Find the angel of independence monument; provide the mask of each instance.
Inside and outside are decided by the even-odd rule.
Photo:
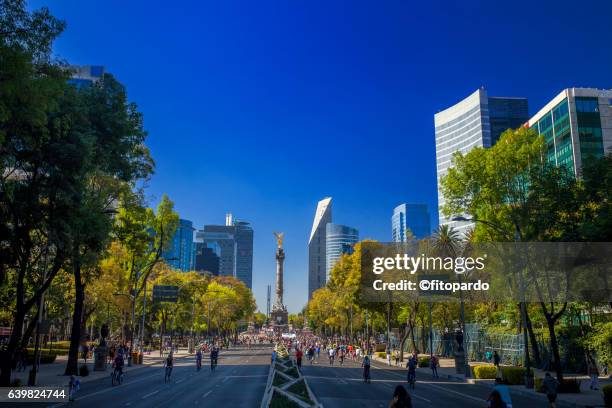
[[[283,264],[285,257],[284,251],[282,247],[282,244],[284,233],[280,233],[274,232],[278,245],[276,253],[276,271],[275,302],[272,307],[271,318],[272,323],[275,329],[282,330],[288,326],[288,313],[286,307],[283,303]]]

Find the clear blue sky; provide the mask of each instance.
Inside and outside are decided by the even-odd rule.
[[[259,307],[264,311],[266,284],[273,284],[275,243],[272,230],[286,232],[286,301],[291,312],[298,312],[307,300],[307,242],[317,201],[328,195],[333,197],[334,221],[359,228],[362,237],[389,241],[391,209],[401,202],[427,202],[435,225],[437,217],[433,115],[484,85],[492,96],[527,96],[532,113],[567,86],[612,88],[612,4],[609,0],[553,1],[348,1],[130,1],[35,0],[30,7],[49,6],[53,14],[68,21],[68,28],[55,45],[56,54],[75,65],[103,65],[127,86],[130,98],[144,112],[148,141],[157,166],[148,191],[152,206],[167,192],[182,217],[192,220],[199,229],[203,224],[223,223],[226,211],[253,223],[255,231],[253,283]]]

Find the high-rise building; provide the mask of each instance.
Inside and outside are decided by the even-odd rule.
[[[194,269],[199,272],[209,274],[215,276],[219,275],[220,258],[217,252],[217,247],[214,243],[209,246],[203,242],[194,242],[195,252]]]
[[[194,229],[191,221],[183,219],[179,219],[179,224],[172,239],[171,247],[163,253],[163,257],[172,268],[187,272],[193,269],[192,258],[193,233]]]
[[[405,242],[409,241],[410,236],[417,239],[422,239],[427,237],[431,234],[430,215],[426,204],[409,204],[403,203],[394,208],[392,219],[392,240],[395,242]]]
[[[359,240],[359,233],[357,229],[343,225],[327,223],[326,228],[326,280],[329,280],[331,270],[342,255],[352,253],[354,246]]]
[[[471,227],[472,223],[455,221],[446,218],[442,213],[441,209],[445,203],[444,198],[440,190],[440,179],[447,174],[454,153],[458,151],[465,154],[475,147],[490,147],[496,143],[503,131],[520,127],[528,120],[528,106],[526,98],[506,97],[488,97],[486,89],[480,88],[462,101],[434,115],[438,190],[438,213],[440,225],[448,224],[462,232]]]
[[[543,136],[546,144],[547,152],[547,160],[559,166],[565,166],[578,177],[583,164],[591,158],[599,158],[612,152],[612,90],[601,90],[589,88],[570,88],[562,91],[534,115],[528,122],[528,126]]]
[[[196,232],[196,242],[203,243],[208,247],[214,246],[218,248],[216,253],[219,257],[219,275],[224,276],[232,276],[244,282],[248,288],[252,288],[252,269],[253,247],[253,230],[248,222],[235,220],[230,213],[226,217],[226,225],[205,225],[202,230]]]
[[[308,243],[309,256],[308,271],[308,298],[310,299],[314,291],[325,286],[326,282],[326,225],[332,222],[332,214],[331,197],[326,197],[318,202],[318,203]]]
[[[74,85],[78,88],[90,85],[99,81],[104,77],[105,70],[103,66],[78,66],[74,65],[69,67],[72,72],[72,77],[67,82]]]

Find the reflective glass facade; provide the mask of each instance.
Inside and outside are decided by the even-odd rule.
[[[431,232],[430,216],[427,205],[423,204],[401,204],[395,208],[392,217],[392,242],[407,242],[409,235],[417,239],[422,239],[428,237]]]
[[[328,223],[326,226],[326,279],[329,280],[331,270],[343,253],[352,253],[353,248],[355,243],[359,242],[359,234],[357,229],[342,225]]]
[[[612,111],[608,95],[612,94],[612,91],[601,90],[586,88],[570,88],[561,92],[534,116],[529,121],[529,126],[543,136],[546,144],[548,161],[557,165],[566,167],[578,177],[581,166],[590,159],[601,157],[612,150]]]
[[[193,269],[192,257],[193,253],[193,232],[194,230],[192,222],[188,220],[180,219],[179,224],[172,240],[171,247],[162,255],[169,265],[175,269],[187,272]]]
[[[314,291],[325,286],[327,281],[326,274],[326,225],[332,222],[332,206],[331,197],[326,197],[318,202],[308,244],[309,257],[308,262],[308,298],[310,299]]]
[[[436,150],[436,158],[438,186],[441,178],[445,176],[452,162],[453,155],[457,152],[466,153],[476,147],[489,147],[496,143],[502,133],[509,128],[518,128],[528,120],[528,106],[526,98],[503,97],[489,97],[485,89],[481,88],[468,97],[454,105],[434,115]],[[444,205],[444,198],[438,188],[438,213],[440,225],[447,224],[462,232],[471,227],[471,223],[448,220],[442,213],[441,209]]]

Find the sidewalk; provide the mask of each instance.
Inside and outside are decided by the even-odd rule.
[[[601,389],[604,385],[612,383],[610,377],[599,377],[599,390],[589,390],[589,384],[590,380],[587,375],[577,374],[566,374],[566,378],[575,378],[580,381],[581,392],[574,394],[570,393],[558,394],[557,403],[557,407],[604,407],[603,396]],[[465,378],[465,376],[455,372],[454,359],[446,358],[441,358],[439,362],[438,373],[440,377],[455,381],[467,382],[471,384],[479,384],[493,386],[495,380],[487,379],[483,379]],[[521,385],[508,386],[513,394],[530,396],[541,399],[543,402],[547,402],[546,394],[536,392],[534,389],[528,389]],[[372,360],[377,363],[376,366],[380,368],[403,369],[406,363],[405,361],[401,367],[396,367],[393,360],[391,366],[388,366],[386,360],[373,355]],[[416,373],[421,374],[431,375],[431,368],[418,368]],[[534,373],[536,377],[543,378],[546,371],[535,369]],[[470,367],[477,365],[486,365],[491,363],[481,362],[470,362]]]
[[[62,356],[57,356],[55,362],[50,364],[42,364],[39,366],[40,370],[37,374],[37,386],[67,386],[70,377],[64,375],[68,356],[64,355]],[[143,364],[135,364],[130,367],[126,364],[124,368],[124,373],[129,373],[135,370],[163,362],[165,356],[159,357],[159,350],[155,350],[148,354],[143,354]],[[106,371],[93,371],[93,360],[88,359],[87,365],[89,369],[89,375],[84,377],[78,376],[81,383],[84,383],[100,379],[109,377],[112,369],[109,363]],[[27,385],[29,372],[32,367],[30,364],[26,370],[20,372],[12,371],[12,379],[20,379],[22,387]],[[186,349],[180,349],[174,354],[175,358],[182,358],[190,356]],[[79,359],[78,368],[84,364],[82,359]]]

